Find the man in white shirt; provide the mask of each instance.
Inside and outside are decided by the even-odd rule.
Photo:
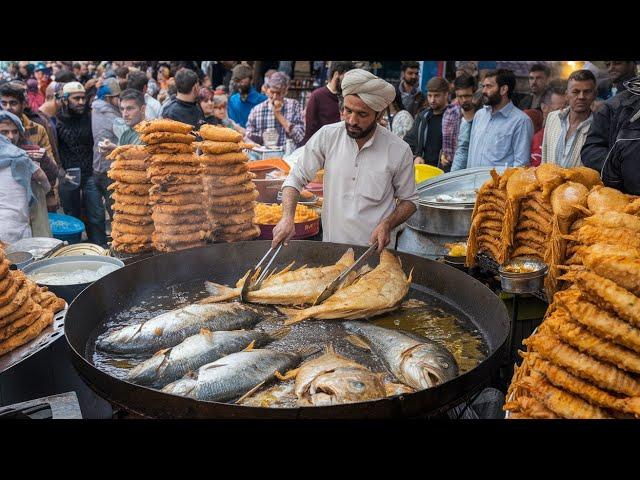
[[[294,236],[294,216],[300,190],[313,179],[317,171],[324,168],[324,198],[322,214],[323,241],[364,245],[377,243],[379,252],[395,239],[395,229],[416,211],[418,196],[416,188],[412,153],[408,144],[388,130],[377,123],[386,108],[395,97],[395,89],[391,84],[364,70],[356,69],[346,73],[342,82],[344,101],[344,121],[324,126],[307,141],[303,158],[295,165],[283,186],[283,217],[274,229],[273,246],[287,242]]]

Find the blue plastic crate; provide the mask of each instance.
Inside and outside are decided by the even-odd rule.
[[[85,229],[83,222],[76,218],[68,215],[53,213],[49,213],[48,215],[53,237],[62,241],[66,241],[70,244],[78,243],[81,241],[82,233]]]

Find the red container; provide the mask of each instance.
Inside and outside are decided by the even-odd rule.
[[[323,197],[323,184],[321,183],[313,183],[313,182],[308,184],[308,185],[304,188],[310,192],[311,192],[320,197]]]
[[[304,239],[318,234],[320,225],[320,217],[315,219],[295,224],[295,234],[293,239]],[[267,239],[265,240],[273,239],[273,230],[276,224],[259,224],[261,231],[259,239]]]

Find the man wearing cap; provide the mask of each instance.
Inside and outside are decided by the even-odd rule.
[[[62,106],[56,117],[56,128],[58,136],[60,157],[63,169],[79,168],[81,172],[81,180],[80,187],[72,190],[65,190],[61,188],[60,195],[62,201],[64,212],[77,218],[81,217],[81,207],[84,207],[88,219],[87,234],[89,242],[106,247],[105,214],[101,195],[97,187],[93,173],[93,153],[94,141],[92,132],[91,113],[86,103],[86,93],[84,87],[78,82],[71,82],[64,84],[62,91]]]
[[[121,92],[119,81],[114,78],[107,78],[98,90],[96,99],[92,105],[91,119],[93,140],[93,169],[96,185],[101,195],[105,200],[107,210],[111,219],[113,218],[112,203],[110,192],[107,188],[112,182],[106,174],[110,167],[111,162],[105,158],[108,154],[106,149],[100,146],[112,144],[114,145],[119,141],[113,130],[115,120],[121,118],[119,107],[119,96]]]
[[[244,65],[238,65],[233,68],[231,81],[236,84],[239,91],[230,97],[228,103],[228,112],[229,118],[244,128],[246,128],[248,117],[251,110],[257,105],[267,100],[267,96],[258,92],[252,84],[253,75],[253,71],[251,67]]]
[[[341,84],[344,97],[344,121],[324,126],[306,142],[304,155],[294,167],[284,184],[283,193],[283,217],[274,229],[273,245],[289,241],[295,233],[294,216],[299,193],[315,176],[317,171],[324,168],[324,200],[322,213],[323,241],[364,245],[377,242],[379,252],[390,243],[394,247],[396,229],[415,212],[418,198],[415,182],[413,156],[409,145],[386,128],[378,125],[378,121],[389,104],[395,99],[396,91],[391,84],[362,69],[355,69],[346,73]]]

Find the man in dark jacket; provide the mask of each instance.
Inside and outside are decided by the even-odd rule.
[[[195,129],[199,128],[201,124],[205,123],[204,114],[197,101],[199,90],[199,82],[197,74],[191,70],[184,68],[176,73],[175,80],[175,84],[177,91],[176,97],[168,101],[166,105],[162,108],[161,116],[192,125]]]
[[[607,67],[609,77],[598,84],[598,98],[602,100],[608,99],[612,97],[626,89],[624,83],[632,78],[636,75],[636,61],[606,61],[605,63]]]
[[[60,192],[64,212],[77,218],[81,217],[81,207],[84,207],[88,219],[87,232],[89,242],[106,247],[105,211],[100,193],[96,185],[93,173],[93,140],[90,110],[85,102],[86,98],[84,86],[77,82],[69,82],[64,85],[62,92],[62,107],[57,116],[56,128],[58,136],[60,155],[63,169],[80,168],[81,172],[81,182],[79,187],[69,191],[61,185]]]
[[[419,63],[415,61],[403,62],[401,67],[402,75],[399,85],[396,88],[396,100],[400,100],[404,108],[415,117],[422,107],[425,99],[423,94],[419,88]]]
[[[581,152],[581,160],[584,165],[599,171],[606,186],[616,188],[629,194],[640,195],[640,76],[627,83],[628,89],[609,99],[594,114],[593,121],[586,140]]]

